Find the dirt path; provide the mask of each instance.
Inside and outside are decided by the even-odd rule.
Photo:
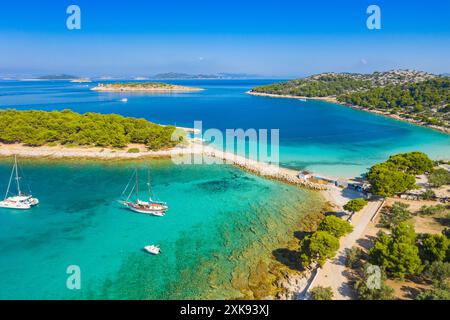
[[[350,249],[357,244],[357,240],[363,237],[363,234],[372,217],[381,205],[382,201],[372,201],[359,213],[355,214],[351,222],[354,227],[354,231],[342,239],[341,239],[339,251],[333,260],[327,261],[325,265],[320,270],[311,288],[316,286],[331,287],[333,290],[335,300],[345,300],[353,298],[353,293],[348,283],[348,280],[346,276],[345,257],[346,249]]]

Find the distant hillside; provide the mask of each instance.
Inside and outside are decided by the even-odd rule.
[[[168,72],[170,73],[161,73],[154,76],[151,78],[158,79],[217,79],[218,77],[217,75],[213,75],[201,74],[194,75],[190,74],[182,73]]]
[[[313,98],[324,98],[352,106],[356,106],[364,109],[394,114],[403,119],[425,125],[449,128],[450,118],[450,78],[412,70],[395,70],[386,72],[376,72],[372,74],[326,73],[311,76],[306,78],[252,88],[251,93],[295,96]]]
[[[44,80],[69,80],[78,79],[79,77],[71,75],[65,74],[60,74],[56,75],[46,75],[38,77],[35,79]]]
[[[408,83],[413,83],[428,80],[437,76],[423,72],[407,70],[396,70],[387,72],[376,72],[372,74],[340,73],[324,73],[311,76],[306,78],[257,87],[252,90],[258,92],[285,95],[292,95],[308,97],[324,97],[337,96],[344,93],[367,90],[373,87],[391,85],[398,85]]]
[[[261,78],[261,76],[256,74],[238,73],[218,73],[218,75],[222,78],[227,79],[225,78],[238,79],[242,79],[257,78]]]

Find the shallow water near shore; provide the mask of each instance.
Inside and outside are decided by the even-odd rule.
[[[276,260],[272,251],[283,248],[294,239],[294,232],[307,214],[321,210],[324,204],[319,194],[258,177],[226,165],[175,165],[168,160],[116,161],[66,161],[22,160],[25,192],[27,181],[42,204],[27,212],[0,210],[0,299],[142,299],[261,298],[274,293],[276,276],[284,266]],[[359,175],[376,162],[383,161],[392,153],[418,150],[426,152],[435,159],[450,159],[450,136],[425,128],[325,102],[257,97],[244,94],[252,87],[272,82],[272,80],[199,80],[170,82],[205,88],[202,92],[169,94],[103,93],[89,91],[97,83],[77,84],[61,81],[24,82],[16,81],[0,81],[0,107],[5,108],[51,110],[73,109],[78,112],[118,113],[127,116],[142,117],[157,123],[192,127],[195,120],[203,120],[203,128],[280,129],[280,159],[283,166],[298,169],[307,169],[337,177]],[[141,167],[143,177],[146,167],[151,166],[153,187],[160,199],[169,202],[170,210],[164,218],[144,216],[122,209],[117,201],[135,166]],[[77,264],[81,269],[81,290],[68,290],[66,268]],[[1,159],[0,164],[0,191],[6,189],[12,164],[10,159]],[[158,256],[150,256],[141,250],[147,244],[160,244],[164,253]],[[128,103],[120,102],[127,97]]]
[[[140,299],[259,298],[274,292],[275,269],[283,266],[274,259],[272,251],[283,247],[293,239],[293,232],[306,214],[322,209],[323,201],[319,194],[257,177],[227,165],[174,165],[168,160],[101,162],[77,161],[40,161],[22,160],[23,189],[28,191],[28,183],[41,202],[40,206],[28,211],[0,210],[0,299]],[[159,198],[169,203],[170,209],[164,218],[147,216],[125,210],[116,202],[135,167],[139,167],[143,177],[150,165],[154,190]],[[81,290],[68,290],[66,268],[70,265],[78,265],[81,269]],[[5,189],[9,177],[11,161],[0,160],[0,191]],[[147,244],[161,244],[162,254],[153,257],[141,249]],[[146,188],[143,180],[140,188]]]
[[[0,81],[0,108],[59,110],[67,108],[80,112],[118,113],[126,116],[141,117],[157,123],[192,127],[195,120],[203,120],[203,128],[234,129],[238,128],[249,129],[280,129],[280,157],[281,165],[296,169],[308,169],[315,172],[336,177],[352,177],[365,172],[371,165],[385,160],[391,154],[410,151],[422,151],[428,153],[433,159],[450,159],[450,136],[430,129],[322,101],[309,101],[251,96],[245,93],[253,87],[274,82],[274,80],[186,80],[168,82],[176,84],[205,88],[201,92],[162,94],[96,92],[89,90],[98,83],[79,84],[62,81]],[[128,98],[128,103],[120,102],[122,98]]]

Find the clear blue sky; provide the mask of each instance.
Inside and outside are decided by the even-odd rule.
[[[40,0],[30,1],[17,0],[0,3],[0,75],[19,74],[70,73],[80,75],[148,75],[170,71],[196,73],[239,72],[283,76],[297,76],[326,71],[366,72],[396,68],[413,68],[437,73],[450,72],[450,1],[438,0],[391,0],[387,1],[345,0],[325,1],[247,0],[188,0],[129,0],[125,1],[87,0]],[[66,27],[66,8],[71,4],[79,5],[82,12],[82,30],[70,32]],[[366,9],[372,3],[381,7],[382,30],[368,30],[366,26]]]

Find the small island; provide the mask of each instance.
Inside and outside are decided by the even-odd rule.
[[[159,92],[194,92],[204,90],[201,88],[191,87],[171,84],[159,82],[131,82],[123,83],[117,82],[115,83],[107,83],[109,84],[100,83],[95,87],[91,90],[99,91],[118,92],[152,92],[150,93]]]

